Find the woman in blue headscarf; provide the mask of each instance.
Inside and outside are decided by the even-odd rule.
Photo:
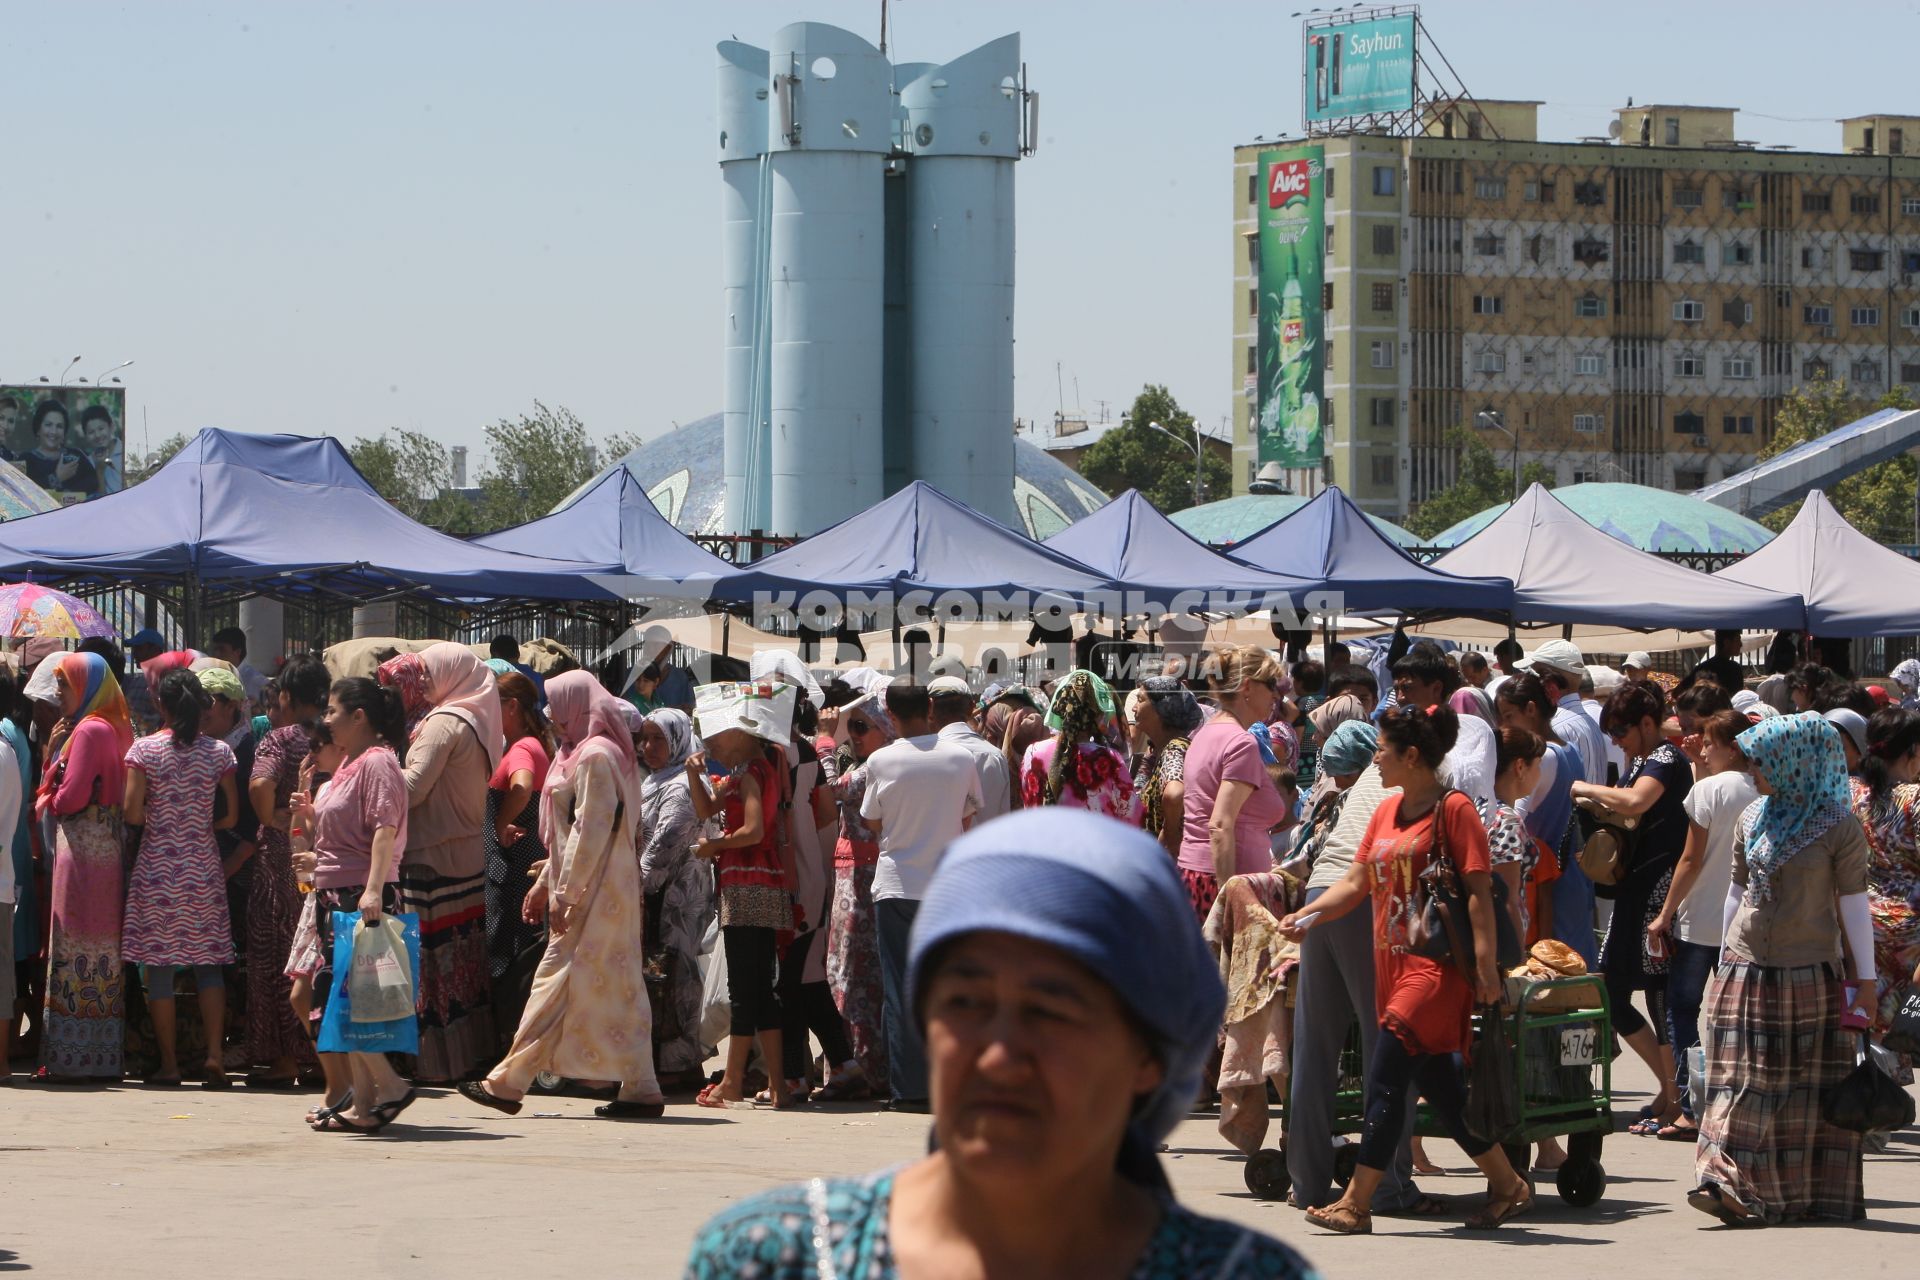
[[[1016,1262],[1029,1271],[1089,1277],[1282,1277],[1308,1275],[1306,1264],[1286,1246],[1241,1227],[1194,1214],[1175,1203],[1155,1153],[1195,1096],[1224,1008],[1224,992],[1178,876],[1155,840],[1091,812],[1049,807],[1014,814],[983,826],[950,846],[915,922],[907,968],[911,1003],[926,1036],[932,1094],[934,1151],[911,1165],[858,1178],[821,1180],[756,1196],[716,1216],[698,1233],[686,1274],[698,1280],[741,1275],[891,1277],[923,1270],[931,1258],[991,1275]],[[816,1254],[819,1241],[831,1242],[831,1258]]]
[[[1763,720],[1736,738],[1761,797],[1746,810],[1735,842],[1721,965],[1704,996],[1702,1042],[1707,1045],[1706,1106],[1699,1119],[1695,1188],[1688,1204],[1733,1226],[1806,1219],[1855,1220],[1864,1216],[1861,1135],[1829,1124],[1822,1113],[1822,1094],[1854,1069],[1859,1032],[1842,1025],[1849,1010],[1861,1027],[1870,1026],[1876,1001],[1876,974],[1868,887],[1869,845],[1851,806],[1851,789],[1838,730],[1813,711]],[[1843,957],[1851,960],[1856,981],[1844,981]]]

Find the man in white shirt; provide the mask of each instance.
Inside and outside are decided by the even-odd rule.
[[[268,678],[264,674],[247,662],[247,643],[244,631],[237,627],[229,627],[216,632],[210,643],[207,655],[226,662],[234,666],[246,695],[252,713],[265,713],[262,703],[262,694]]]
[[[22,803],[22,784],[17,757],[12,745],[0,736],[0,1081],[7,1080],[11,1073],[4,1047],[10,1043],[14,1029],[13,1012],[16,997],[13,939],[15,906],[20,892],[32,892],[32,886],[19,887],[15,881],[12,846]],[[10,702],[14,685],[9,678],[0,682]]]
[[[941,739],[932,732],[927,688],[895,683],[885,690],[885,703],[902,736],[866,758],[867,786],[861,805],[862,821],[878,831],[879,853],[872,886],[883,991],[883,1009],[889,1057],[890,1109],[926,1112],[928,1089],[925,1054],[907,997],[906,980],[909,937],[918,906],[948,845],[962,833],[982,807],[982,789],[973,756],[962,746]]]
[[[1490,697],[1497,697],[1500,687],[1521,669],[1516,665],[1524,655],[1524,649],[1517,641],[1509,637],[1498,642],[1493,650],[1497,669],[1483,687]]]
[[[1458,714],[1459,727],[1455,743],[1442,762],[1438,773],[1443,783],[1466,794],[1471,800],[1493,802],[1493,785],[1496,772],[1496,744],[1492,726],[1478,715]],[[1393,677],[1399,705],[1425,708],[1445,704],[1454,685],[1454,674],[1440,648],[1424,641],[1416,644],[1393,665]]]
[[[1520,665],[1540,678],[1556,705],[1552,723],[1555,733],[1581,756],[1586,782],[1607,785],[1607,740],[1582,705],[1579,689],[1586,670],[1583,656],[1577,646],[1563,639],[1542,642]]]
[[[1005,815],[1011,808],[1011,772],[1005,752],[978,733],[968,720],[974,704],[973,692],[964,680],[956,676],[947,675],[934,678],[929,685],[931,723],[939,739],[966,749],[973,758],[981,787],[982,802],[973,826]]]

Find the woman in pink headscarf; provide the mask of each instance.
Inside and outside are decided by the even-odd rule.
[[[400,693],[410,736],[404,764],[409,802],[407,856],[401,870],[401,910],[420,915],[419,1047],[416,1076],[422,1082],[448,1082],[472,1077],[490,1063],[498,1049],[490,1002],[489,961],[485,928],[485,836],[488,782],[505,749],[502,714],[494,676],[467,647],[443,641],[415,654],[402,654],[379,666],[378,681]]]
[[[609,694],[587,672],[573,671],[547,680],[548,716],[563,740],[541,794],[541,830],[551,855],[525,902],[528,920],[547,919],[551,935],[510,1053],[483,1081],[463,1083],[459,1092],[481,1105],[514,1115],[534,1077],[543,1070],[586,1082],[616,1080],[621,1086],[616,1100],[595,1110],[603,1118],[653,1118],[663,1114],[664,1102],[652,1060],[651,1013],[646,990],[642,930],[644,909],[634,835],[640,807],[640,772],[622,701]]]

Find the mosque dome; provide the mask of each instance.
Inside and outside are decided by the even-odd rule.
[[[1715,504],[1684,494],[1630,483],[1598,482],[1575,484],[1551,490],[1554,497],[1594,527],[1642,551],[1712,553],[1756,551],[1773,537],[1771,532],[1751,519]],[[1453,547],[1474,536],[1507,510],[1509,503],[1500,503],[1454,525],[1432,538],[1433,546]]]

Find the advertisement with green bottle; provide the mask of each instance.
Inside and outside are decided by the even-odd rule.
[[[1259,169],[1264,194],[1257,206],[1260,263],[1257,347],[1257,442],[1259,463],[1277,462],[1284,468],[1320,468],[1323,456],[1322,412],[1324,353],[1322,292],[1325,254],[1324,147],[1310,145],[1260,152]]]

